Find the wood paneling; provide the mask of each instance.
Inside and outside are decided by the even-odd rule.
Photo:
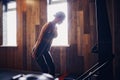
[[[84,8],[83,7],[84,15],[84,32],[85,34],[89,34],[90,32],[90,30],[89,21],[90,23],[89,18],[89,2],[88,1],[90,0],[84,0],[83,2],[84,6],[83,4]]]
[[[84,33],[84,27],[83,29],[84,25],[84,22],[83,24],[84,20],[84,14],[82,9],[81,11],[77,11],[77,43],[78,55],[81,56],[82,56],[82,46],[81,46],[83,42],[83,40],[81,39]]]
[[[76,58],[78,56],[83,57],[83,59],[81,57],[81,61],[83,60],[84,64],[80,65],[81,69],[83,66],[85,71],[86,70],[90,68],[93,64],[95,64],[96,61],[97,63],[97,55],[91,53],[91,50],[93,46],[94,46],[96,42],[97,44],[97,37],[95,17],[95,3],[94,1],[82,0],[72,1],[74,0],[68,0],[68,10],[69,15],[68,19],[69,25],[68,23],[69,27],[69,40],[71,47],[71,48],[74,52],[73,53],[70,49],[70,54],[72,55],[66,55],[71,59],[75,57]],[[80,2],[82,5],[77,6]],[[74,47],[77,47],[75,48],[73,48],[73,47],[74,44]],[[75,66],[74,60],[72,63],[74,63]],[[73,56],[73,54],[75,55],[77,56]],[[73,72],[75,70],[74,68]],[[82,70],[81,71],[82,73]]]

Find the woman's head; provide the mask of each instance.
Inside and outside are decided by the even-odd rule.
[[[61,24],[65,18],[65,14],[62,12],[60,11],[58,12],[54,15],[55,19],[59,25],[60,24]]]

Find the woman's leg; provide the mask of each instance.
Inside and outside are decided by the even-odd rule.
[[[44,53],[45,60],[46,58],[46,62],[48,65],[49,69],[49,73],[54,76],[55,76],[55,65],[52,57],[49,51],[45,54]]]
[[[44,56],[45,55],[43,55],[39,56],[39,58],[37,60],[38,65],[41,67],[43,73],[48,73],[49,72],[47,62],[46,64],[46,60]]]

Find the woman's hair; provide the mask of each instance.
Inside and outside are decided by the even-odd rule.
[[[56,18],[64,19],[65,18],[65,14],[61,11],[57,12],[54,16]]]

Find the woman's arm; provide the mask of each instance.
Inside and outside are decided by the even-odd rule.
[[[57,37],[58,36],[57,27],[55,27],[53,31],[54,35],[54,37]]]

